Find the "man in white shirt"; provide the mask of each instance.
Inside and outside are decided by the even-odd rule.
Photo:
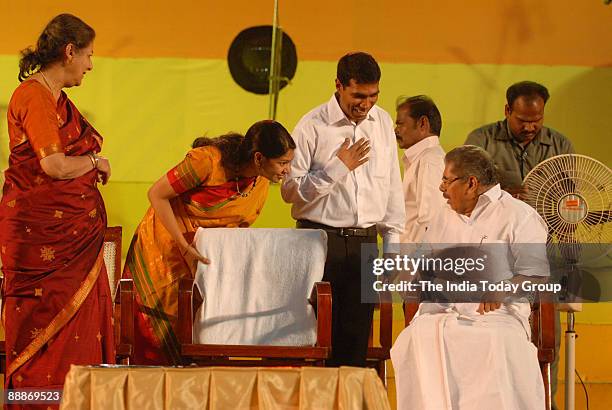
[[[324,279],[331,282],[332,290],[332,357],[328,365],[337,366],[342,365],[365,366],[368,338],[372,320],[373,304],[363,303],[368,278],[361,278],[362,244],[376,244],[377,234],[383,236],[383,245],[386,253],[397,243],[405,221],[400,175],[392,120],[388,113],[375,105],[379,92],[380,69],[373,57],[366,53],[358,52],[345,55],[338,62],[335,94],[324,104],[307,113],[298,123],[292,135],[297,145],[289,177],[284,182],[281,192],[284,200],[292,205],[292,217],[297,220],[297,227],[325,229],[328,235],[328,248]]]
[[[413,321],[398,337],[391,351],[397,389],[398,409],[523,409],[527,410],[544,408],[544,388],[537,357],[537,348],[530,342],[529,305],[517,291],[512,299],[506,299],[507,293],[493,295],[486,292],[479,303],[422,303]],[[438,214],[425,234],[424,243],[452,245],[450,249],[466,249],[472,244],[471,249],[502,249],[487,260],[485,273],[490,283],[509,285],[531,282],[540,284],[549,273],[545,250],[546,228],[542,219],[531,207],[501,190],[492,158],[485,150],[475,146],[463,146],[450,151],[445,158],[445,168],[440,188],[450,207]]]
[[[439,137],[442,125],[441,115],[433,100],[423,94],[404,99],[397,107],[396,126],[395,131],[399,147],[405,150],[402,159],[404,167],[403,187],[406,217],[406,222],[404,231],[400,238],[403,244],[416,244],[422,240],[426,227],[430,224],[433,217],[438,211],[446,206],[446,202],[438,188],[439,183],[444,169],[444,152],[439,142]]]

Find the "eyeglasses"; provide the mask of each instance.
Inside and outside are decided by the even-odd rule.
[[[441,186],[447,187],[451,185],[454,182],[458,180],[466,178],[463,176],[450,179],[445,178],[447,177],[442,176]]]

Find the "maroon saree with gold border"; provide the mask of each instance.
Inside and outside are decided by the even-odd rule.
[[[7,367],[4,388],[61,388],[70,364],[89,364],[114,363],[114,343],[111,321],[112,304],[108,279],[103,261],[103,240],[106,227],[106,213],[101,195],[97,188],[97,173],[93,170],[80,177],[67,180],[55,180],[46,175],[40,165],[40,159],[57,152],[63,152],[70,157],[100,151],[102,139],[63,92],[56,104],[48,90],[35,80],[27,80],[15,90],[8,109],[10,148],[9,167],[5,174],[3,197],[0,203],[0,246],[4,276],[2,314],[6,335]]]

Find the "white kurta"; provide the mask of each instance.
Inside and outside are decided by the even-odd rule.
[[[527,410],[544,408],[544,388],[537,358],[537,348],[531,343],[528,319],[530,312],[529,303],[504,303],[500,309],[480,315],[476,311],[478,303],[422,304],[416,317],[400,334],[390,353],[395,372],[398,408],[402,410],[479,409],[523,409]],[[520,264],[523,243],[546,243],[546,228],[544,222],[532,208],[502,191],[498,185],[481,195],[470,217],[460,215],[448,208],[439,214],[427,231],[424,241],[434,243],[507,243],[509,248],[508,256],[510,265]],[[545,276],[549,274],[546,264],[540,273],[518,266],[518,273]]]
[[[440,145],[438,136],[431,136],[422,140],[405,150],[402,158],[404,166],[403,187],[406,216],[406,223],[404,231],[400,237],[402,244],[418,243],[422,240],[426,227],[430,225],[437,212],[446,207],[446,202],[439,188],[444,168],[444,159],[445,153]]]

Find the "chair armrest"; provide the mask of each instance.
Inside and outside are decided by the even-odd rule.
[[[417,302],[404,302],[403,304],[404,316],[405,326],[408,326],[410,322],[414,317],[415,316],[417,311],[418,311],[419,303]]]
[[[532,341],[538,349],[538,357],[540,361],[550,363],[554,360],[555,350],[555,305],[551,302],[545,302],[542,300],[552,300],[550,295],[544,295],[538,294],[535,302],[532,306],[531,318],[532,332]]]
[[[191,278],[180,278],[179,283],[178,300],[177,335],[178,339],[181,344],[191,344],[193,340],[193,288],[194,280]]]
[[[309,301],[315,309],[317,318],[317,341],[316,346],[321,347],[327,347],[331,348],[331,334],[332,312],[332,299],[331,286],[329,282],[315,282]]]
[[[379,292],[380,303],[379,304],[380,322],[379,335],[381,347],[387,350],[391,349],[392,343],[392,334],[393,312],[391,293],[387,292]]]
[[[117,303],[119,306],[119,323],[115,323],[115,327],[119,329],[119,343],[134,346],[134,322],[135,304],[134,285],[132,279],[120,279],[119,284],[119,290],[117,299]]]

